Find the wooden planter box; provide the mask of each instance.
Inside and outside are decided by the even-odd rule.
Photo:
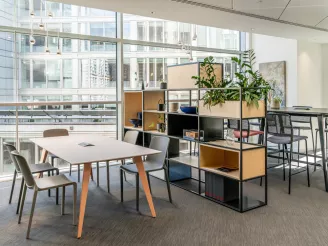
[[[208,107],[203,105],[203,100],[199,101],[199,115],[206,116],[217,117],[236,118],[240,118],[240,101],[226,101],[225,103],[216,105],[209,108]],[[246,101],[242,101],[242,117],[245,118],[253,118],[257,117],[260,118],[264,118],[265,116],[265,104],[264,100],[260,100],[262,101],[259,101],[259,105],[258,109],[255,105],[249,106],[248,107]]]

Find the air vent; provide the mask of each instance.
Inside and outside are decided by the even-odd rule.
[[[186,0],[170,0],[170,1],[193,6],[215,10],[229,13],[236,14],[249,17],[265,20],[283,24],[285,24],[300,27],[307,28],[320,31],[328,32],[328,29],[316,27],[314,26],[305,25],[297,23],[286,21],[281,20],[268,17],[239,11],[232,9],[230,9],[213,5],[211,5],[199,2]]]

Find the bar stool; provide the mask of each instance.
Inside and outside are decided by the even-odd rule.
[[[235,137],[241,140],[245,140],[245,138],[247,143],[249,141],[249,137],[253,136],[262,135],[264,134],[264,132],[259,130],[250,130],[250,124],[249,120],[245,119],[246,120],[242,120],[242,131],[240,131],[240,120],[228,119],[227,129],[232,129],[235,131],[233,132]]]
[[[268,134],[272,136],[266,138],[268,142],[276,144],[282,144],[287,152],[287,144],[291,145],[290,146],[290,151],[289,158],[287,154],[287,156],[289,167],[289,179],[288,194],[292,193],[291,192],[291,176],[299,173],[299,172],[292,174],[291,171],[291,164],[293,153],[293,143],[296,142],[305,141],[307,166],[307,175],[308,187],[310,187],[309,166],[308,159],[308,155],[307,136],[294,135],[294,129],[292,123],[290,114],[277,114],[271,113],[267,114],[267,118]],[[283,163],[283,175],[285,181],[285,163]]]

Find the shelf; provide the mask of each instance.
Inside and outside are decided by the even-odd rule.
[[[198,114],[190,114],[175,112],[168,112],[167,114],[175,115],[186,116],[198,117]]]
[[[170,183],[178,187],[186,190],[190,192],[195,193],[199,195],[199,183],[200,181],[190,178],[188,179],[179,180],[175,181],[171,181]],[[201,192],[204,192],[205,190],[205,186],[202,182],[201,184]]]
[[[208,168],[202,167],[199,169],[210,172],[224,176],[238,180],[240,180],[240,174],[239,169],[228,172],[224,172],[217,170],[213,168]]]
[[[151,110],[143,110],[143,112],[148,113],[155,113],[162,114],[166,114],[166,111]]]
[[[182,135],[178,136],[180,135],[167,135],[170,137],[182,140],[192,142],[198,142],[198,140],[186,139],[184,139]]]
[[[139,131],[143,131],[142,127],[141,126],[137,127],[129,126],[124,126],[125,129],[127,129]]]
[[[183,154],[182,156],[171,158],[168,160],[178,162],[183,164],[197,168],[198,168],[198,156],[185,155],[185,157]]]
[[[227,144],[226,140],[217,140],[213,141],[207,142],[202,142],[202,144],[210,145],[212,146],[216,146],[225,149],[229,149],[233,150],[240,151],[240,142],[235,142],[231,145]],[[245,143],[242,144],[242,149],[245,150],[247,150],[259,148],[265,148],[265,146],[254,145]]]
[[[138,115],[136,115],[140,112],[142,112],[142,92],[138,91],[128,91],[130,92],[125,91],[124,94],[124,125],[127,127],[133,127],[133,124],[128,120],[133,119],[137,119]]]
[[[148,130],[143,132],[148,133],[156,135],[167,135],[167,132],[159,132],[156,130]]]

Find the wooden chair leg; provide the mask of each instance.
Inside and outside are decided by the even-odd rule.
[[[65,213],[65,186],[63,186],[62,189],[62,195],[61,210],[61,215],[64,215]]]
[[[33,216],[36,202],[38,191],[36,190],[34,190],[34,192],[32,204],[30,215],[28,227],[26,238],[28,239],[30,235],[30,231],[32,223]]]
[[[9,204],[11,204],[12,200],[12,198],[14,190],[16,180],[17,174],[17,172],[15,168],[14,173],[12,184],[11,191],[9,199]]]

